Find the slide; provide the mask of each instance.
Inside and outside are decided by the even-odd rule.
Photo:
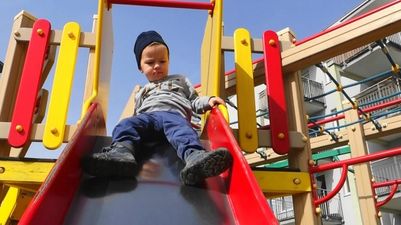
[[[279,224],[270,208],[237,144],[231,131],[218,109],[213,109],[205,126],[205,131],[204,143],[207,148],[227,147],[233,155],[234,163],[231,169],[218,177],[210,178],[203,185],[195,187],[181,185],[179,178],[179,172],[184,166],[170,146],[161,144],[148,149],[149,153],[144,158],[142,168],[137,177],[130,179],[108,179],[91,177],[84,174],[81,169],[80,162],[83,156],[94,149],[98,149],[110,143],[110,138],[99,135],[97,130],[104,125],[101,110],[97,104],[92,104],[85,118],[81,121],[80,126],[74,136],[58,159],[53,169],[33,199],[19,222],[20,225],[66,224],[104,224],[123,225],[127,224],[147,225],[162,224],[181,225],[200,224],[215,225],[230,224],[275,225]]]

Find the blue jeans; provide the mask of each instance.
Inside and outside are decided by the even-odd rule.
[[[138,150],[138,148],[142,143],[147,142],[161,141],[161,140],[166,139],[173,147],[177,151],[177,155],[183,160],[193,151],[204,149],[200,142],[197,132],[193,129],[191,125],[182,115],[177,112],[161,111],[144,113],[124,119],[117,124],[112,133],[112,142],[127,142],[132,145]]]

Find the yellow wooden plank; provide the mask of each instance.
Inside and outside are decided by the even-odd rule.
[[[111,74],[111,63],[113,52],[114,41],[113,37],[112,14],[112,10],[108,8],[107,0],[98,0],[98,11],[95,26],[96,45],[93,55],[90,55],[90,64],[91,68],[87,68],[93,72],[90,75],[89,82],[86,83],[86,87],[92,87],[91,91],[85,89],[85,98],[81,114],[81,120],[85,116],[87,111],[92,103],[96,101],[102,106],[104,118],[107,119],[109,93]]]
[[[74,22],[69,22],[64,27],[63,31],[55,74],[49,106],[49,111],[46,122],[43,140],[44,146],[49,149],[57,149],[63,142],[68,109],[72,87],[72,83],[74,74],[78,51],[80,36],[80,27],[78,23]]]
[[[36,192],[37,189],[33,192],[22,189],[21,188],[18,197],[16,206],[13,211],[10,218],[12,222],[19,221],[26,210]]]
[[[55,162],[40,162],[20,161],[0,160],[0,183],[42,183],[45,179],[52,168]]]
[[[19,182],[15,183],[7,183],[7,186],[18,188],[25,193],[36,193],[36,192],[40,187],[42,183],[24,183]]]
[[[1,225],[5,225],[8,224],[9,219],[11,216],[15,208],[16,208],[18,196],[20,191],[19,189],[14,187],[10,187],[5,197],[1,203],[0,208],[0,223]]]
[[[214,6],[213,15],[209,15],[206,26],[205,31],[204,37],[202,45],[201,55],[202,65],[201,71],[202,77],[202,92],[201,90],[202,95],[215,96],[220,96],[222,95],[220,86],[224,87],[221,83],[222,71],[221,67],[222,59],[221,45],[222,37],[222,0],[216,0]]]
[[[250,33],[245,28],[239,28],[234,33],[234,53],[237,84],[236,88],[237,90],[238,117],[239,135],[239,143],[242,149],[246,152],[251,153],[255,152],[258,147],[258,136],[256,122],[256,114],[254,92],[253,67],[252,62]]]
[[[213,14],[209,14],[206,24],[201,49],[201,95],[206,96],[219,96],[224,98],[225,94],[225,88],[225,80],[221,77],[225,75],[223,75],[224,69],[222,65],[222,53],[221,49],[223,32],[222,11],[223,6],[222,0],[211,0],[214,4]],[[206,112],[202,117],[202,121],[206,121],[210,112]],[[226,120],[229,121],[227,115],[223,109]],[[204,122],[201,124],[204,125]]]
[[[272,194],[277,195],[277,193],[288,194],[288,195],[293,194],[307,192],[311,192],[311,187],[310,174],[306,172],[293,172],[271,171],[253,171],[254,176],[258,182],[261,189],[265,194],[269,195],[269,193],[274,193]]]
[[[36,142],[40,142],[43,140],[43,136],[45,124],[40,124],[34,123],[36,124],[33,124],[30,140]],[[78,126],[79,125],[76,124],[72,125],[66,125],[64,141],[66,143],[70,140],[76,131]],[[10,128],[10,122],[0,122],[0,139],[7,139],[8,132]]]

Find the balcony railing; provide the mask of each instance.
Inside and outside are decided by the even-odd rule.
[[[313,80],[303,77],[302,76],[302,80],[304,89],[304,97],[307,99],[313,98],[313,97],[321,95],[324,93],[323,84]],[[268,106],[267,101],[266,90],[263,90],[259,93],[258,98],[260,106],[260,110],[264,110],[267,111]],[[326,98],[322,97],[315,100],[319,102],[325,104],[325,99]]]
[[[343,219],[343,213],[341,201],[340,194],[337,194],[335,197],[324,203],[320,205],[321,211],[321,216],[324,222],[325,221],[342,221]],[[318,189],[318,194],[319,198],[321,198],[327,195],[328,191],[322,189]]]
[[[376,182],[381,182],[388,181],[401,178],[401,156],[396,156],[398,157],[393,157],[377,161],[371,163],[372,173],[374,178]],[[382,196],[387,195],[390,193],[390,187],[381,187],[383,188],[379,188],[375,189],[375,191],[378,196]],[[398,187],[397,193],[401,191],[401,187]]]
[[[268,202],[270,202],[270,205],[276,217],[279,221],[283,221],[287,220],[294,219],[294,212],[292,198],[291,196],[284,196],[286,197],[281,197],[272,199]]]
[[[400,80],[390,77],[385,79],[362,91],[354,97],[357,101],[359,106],[363,108],[369,107],[385,103],[397,99],[401,97],[401,93]],[[400,108],[401,104],[392,105],[392,106],[375,111],[373,114],[383,113],[384,111],[388,111],[396,108]]]
[[[302,80],[304,89],[304,95],[307,100],[316,96],[322,95],[324,92],[323,88],[323,84],[313,80],[303,77],[302,76]],[[325,98],[323,97],[316,99],[316,101],[325,104]]]
[[[294,212],[292,198],[291,196],[286,196],[284,197],[276,198],[269,200],[270,205],[278,220],[283,221],[294,219]],[[341,222],[343,219],[343,212],[341,203],[341,199],[339,194],[328,201],[320,205],[320,207],[322,210],[322,214],[321,214],[323,221],[337,221]],[[322,189],[318,189],[318,193],[319,199],[328,193],[328,191]]]

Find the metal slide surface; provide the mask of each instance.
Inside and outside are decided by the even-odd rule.
[[[204,187],[192,187],[181,185],[179,178],[179,172],[183,166],[174,149],[166,145],[156,147],[157,151],[150,158],[146,159],[139,174],[136,179],[111,180],[102,178],[84,177],[77,194],[67,215],[64,225],[85,225],[89,224],[106,225],[129,225],[133,224],[144,225],[165,224],[178,225],[182,224],[205,225],[235,224],[232,219],[231,211],[227,199],[223,182],[220,177],[212,178],[215,186],[215,189]],[[107,143],[99,141],[99,148]]]
[[[208,224],[207,225],[251,224],[255,225],[259,224],[274,225],[279,224],[269,207],[266,200],[258,187],[249,167],[242,155],[237,145],[234,138],[230,132],[220,112],[216,109],[211,113],[210,118],[214,118],[205,127],[209,140],[206,144],[213,148],[224,146],[230,150],[234,157],[234,165],[232,169],[217,177],[207,179],[206,183],[199,187],[192,187],[181,185],[179,178],[179,173],[183,165],[176,155],[175,151],[166,145],[153,147],[149,152],[148,156],[144,156],[142,168],[136,179],[111,180],[86,176],[75,177],[77,184],[70,187],[66,181],[61,185],[51,180],[69,180],[68,171],[80,170],[80,166],[75,164],[73,169],[66,160],[60,160],[64,165],[57,166],[57,161],[55,168],[64,168],[63,174],[53,171],[28,208],[22,219],[20,224],[63,224],[67,225],[92,224],[104,224],[123,225],[127,224],[144,225],[150,224],[177,225],[183,224],[188,225]],[[93,149],[99,149],[110,142],[109,138],[97,137]],[[84,142],[76,141],[69,144],[79,146],[71,149],[78,149]],[[70,157],[82,157],[82,154],[72,153]],[[52,188],[52,186],[61,186],[65,190]],[[58,219],[52,219],[53,215],[60,215]],[[76,194],[64,196],[65,192]],[[58,207],[58,202],[64,207]],[[213,132],[219,132],[218,136]]]

